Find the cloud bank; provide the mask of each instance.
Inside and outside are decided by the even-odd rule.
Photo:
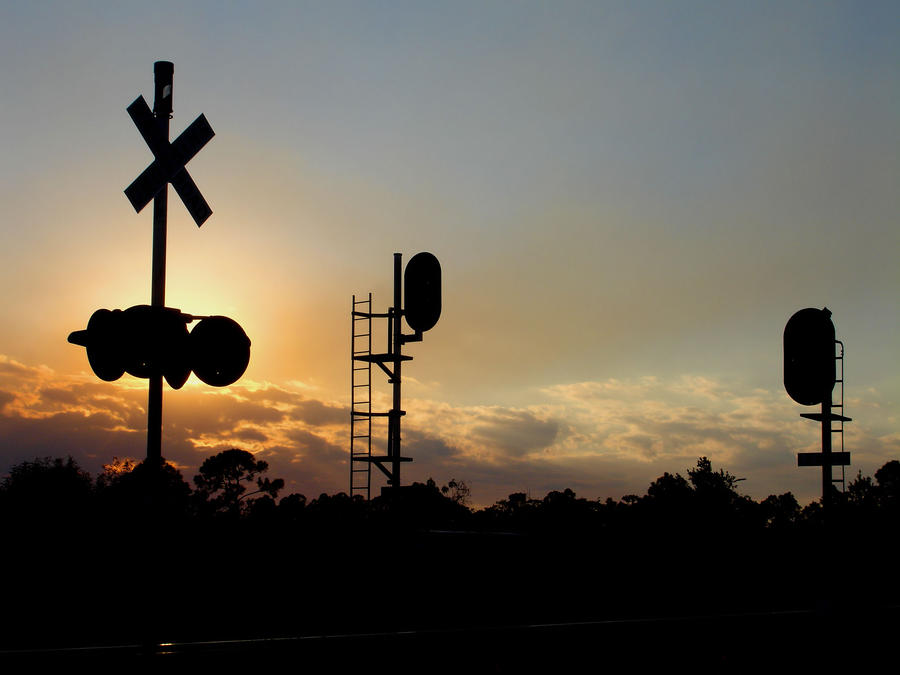
[[[569,487],[583,497],[620,499],[625,494],[644,494],[649,483],[664,472],[683,472],[703,455],[744,479],[741,488],[756,499],[790,490],[804,502],[816,498],[820,483],[816,470],[796,467],[796,451],[818,451],[819,427],[796,416],[797,408],[783,393],[743,388],[737,383],[687,375],[665,380],[653,377],[560,384],[532,392],[534,403],[518,407],[457,405],[427,398],[407,398],[402,450],[415,461],[404,467],[403,481],[463,479],[470,485],[474,502],[484,506],[519,490],[541,498],[547,491]],[[271,476],[285,478],[288,492],[301,492],[309,496],[348,490],[349,409],[344,402],[315,397],[315,390],[291,384],[245,382],[218,390],[191,382],[178,392],[167,391],[164,400],[163,454],[190,479],[205,457],[232,446],[248,450],[269,462]],[[32,457],[71,455],[94,474],[114,456],[138,458],[145,456],[146,382],[127,377],[114,383],[100,382],[90,374],[64,375],[0,355],[0,470]],[[846,442],[853,459],[848,478],[860,470],[869,475],[890,459],[900,457],[900,435],[895,431],[896,419],[884,417],[878,392],[870,389],[848,403],[862,414],[846,428]],[[375,452],[383,451],[385,429],[373,425]],[[379,485],[382,477],[373,471],[373,485]],[[382,395],[375,404],[387,405]]]

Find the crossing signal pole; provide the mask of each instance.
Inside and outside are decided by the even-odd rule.
[[[126,109],[155,159],[124,191],[137,213],[153,201],[151,305],[135,305],[123,311],[101,309],[94,312],[86,329],[71,333],[67,341],[85,347],[91,368],[104,381],[114,381],[125,373],[149,379],[147,438],[147,461],[155,466],[161,462],[163,378],[175,389],[183,386],[192,370],[202,381],[213,386],[226,386],[240,379],[249,362],[250,340],[236,322],[225,316],[193,316],[165,306],[168,186],[170,182],[199,228],[208,219],[212,211],[185,166],[215,134],[203,114],[197,117],[173,142],[169,143],[169,123],[173,109],[173,63],[164,61],[154,63],[154,105],[152,111],[141,95]],[[187,324],[199,319],[199,323],[188,333]]]
[[[151,307],[165,308],[166,251],[167,241],[167,207],[168,181],[165,181],[153,199],[152,269],[151,292]],[[153,115],[158,136],[168,145],[170,120],[173,112],[173,85],[174,63],[161,61],[154,63],[154,75],[155,83]],[[147,434],[147,460],[156,463],[161,461],[161,440],[163,393],[163,378],[161,372],[150,374],[149,381]]]

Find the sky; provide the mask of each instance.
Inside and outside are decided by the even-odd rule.
[[[199,230],[170,190],[166,304],[192,314],[223,314],[238,320],[252,341],[250,366],[236,385],[214,389],[194,379],[164,397],[163,454],[190,478],[207,455],[238,446],[269,462],[270,474],[308,497],[348,490],[351,297],[373,293],[376,312],[392,303],[392,253],[434,252],[442,264],[442,316],[404,365],[404,480],[466,481],[475,505],[489,505],[515,491],[536,497],[567,487],[590,499],[640,494],[664,471],[684,473],[702,455],[742,478],[741,491],[757,499],[791,490],[803,504],[820,496],[819,470],[797,467],[796,452],[819,450],[820,430],[783,391],[781,338],[785,322],[799,308],[828,306],[845,349],[845,449],[852,453],[846,476],[869,475],[900,453],[899,179],[900,175],[900,4],[873,2],[156,2],[4,3],[0,8],[0,223],[0,474],[26,458],[72,455],[94,475],[114,457],[142,458],[146,448],[146,379],[98,380],[82,349],[65,341],[96,310],[150,303],[151,208],[136,214],[122,192],[153,158],[125,110],[139,94],[152,103],[154,61],[175,62],[173,138],[203,112],[217,134],[187,166],[214,213]],[[390,408],[388,384],[374,371],[376,402]]]

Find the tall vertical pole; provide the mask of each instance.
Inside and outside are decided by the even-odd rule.
[[[822,427],[822,477],[823,507],[827,519],[831,504],[831,495],[833,482],[832,463],[832,430],[831,410],[832,408],[831,392],[829,389],[822,401],[821,407]]]
[[[402,253],[394,253],[394,293],[392,349],[394,358],[393,379],[393,405],[390,418],[390,423],[393,429],[391,435],[392,446],[390,450],[392,464],[393,486],[400,487],[400,476],[401,438],[400,434],[401,420],[401,343],[402,316],[401,279]]]
[[[167,236],[167,194],[168,184],[166,182],[154,198],[153,223],[151,306],[160,308],[165,306],[166,248]],[[149,379],[147,447],[147,463],[157,463],[161,461],[161,445],[163,378],[161,373],[152,373]],[[160,133],[167,142],[169,137],[169,121],[172,113],[173,63],[164,61],[154,62],[155,93],[153,110]]]
[[[391,484],[395,487],[400,487],[400,366],[402,362],[400,352],[402,343],[400,339],[403,312],[400,294],[400,273],[402,253],[394,253],[394,306],[392,310],[393,317],[391,321],[391,327],[393,331],[391,338],[391,351],[394,356],[394,398],[389,421],[390,429],[388,430],[389,452],[391,459]]]

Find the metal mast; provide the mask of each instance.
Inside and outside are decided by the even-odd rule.
[[[152,270],[151,293],[151,307],[165,308],[166,251],[167,239],[167,203],[168,181],[163,183],[153,200]],[[158,134],[168,145],[169,135],[169,123],[173,109],[173,76],[174,66],[172,62],[160,61],[154,63],[155,91],[153,113],[158,130]],[[151,462],[161,462],[161,444],[163,381],[162,373],[157,372],[149,376],[147,446],[147,460]]]

